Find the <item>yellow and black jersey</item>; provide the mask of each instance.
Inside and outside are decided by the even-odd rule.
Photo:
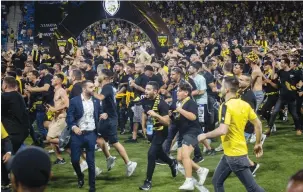
[[[248,103],[240,99],[232,98],[221,105],[219,109],[219,119],[220,123],[224,124],[229,126],[228,131],[226,135],[221,136],[222,145],[224,150],[224,154],[228,156],[238,156],[247,155],[248,151],[246,142],[244,134],[245,127],[248,121],[256,119],[257,115]]]

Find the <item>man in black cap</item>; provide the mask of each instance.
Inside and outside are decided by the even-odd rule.
[[[49,155],[42,149],[37,147],[28,147],[23,149],[17,153],[14,157],[10,159],[8,163],[8,167],[11,171],[11,176],[12,186],[15,192],[41,192],[45,191],[47,185],[50,179],[51,175],[51,163]]]

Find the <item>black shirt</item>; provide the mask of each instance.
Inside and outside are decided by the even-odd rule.
[[[86,80],[90,80],[90,81],[94,82],[95,76],[96,76],[96,72],[92,69],[88,71],[85,71],[84,76]]]
[[[278,89],[274,87],[270,84],[268,83],[264,84],[263,83],[263,88],[266,93],[278,92]],[[273,79],[270,80],[275,84],[278,84],[278,80],[276,79],[271,80]],[[269,75],[265,74],[264,74],[268,79],[269,77]]]
[[[277,72],[279,79],[279,84],[280,94],[281,98],[290,101],[292,101],[296,99],[297,90],[296,85],[301,79],[302,81],[302,75],[296,71],[292,70],[288,71],[280,70]]]
[[[207,95],[210,96],[215,97],[216,95],[216,93],[214,93],[209,85],[210,83],[214,83],[215,82],[215,78],[214,77],[210,72],[206,71],[204,71],[203,75],[206,81],[207,86],[207,90],[205,91],[207,91]]]
[[[6,92],[2,93],[1,100],[1,120],[9,135],[20,135],[28,134],[29,126],[30,125],[29,120],[28,112],[27,112],[25,103],[23,98],[18,92],[14,91],[10,92]]]
[[[13,65],[17,68],[19,68],[23,70],[25,66],[25,62],[27,59],[27,55],[24,53],[23,53],[20,55],[14,54],[12,57],[12,61]]]
[[[176,108],[176,104],[178,100],[177,99],[177,92],[178,86],[175,86],[171,91],[170,93],[172,98],[172,103],[170,107],[173,110],[177,109]],[[182,78],[180,83],[183,82],[187,82],[191,85],[192,89],[192,91],[198,90],[197,89],[195,82],[190,78],[188,78],[188,81],[186,81],[183,79]]]
[[[77,96],[81,95],[82,91],[82,85],[81,87],[82,83],[80,82],[78,82],[74,84],[72,89],[69,95],[69,99],[71,99]]]
[[[183,48],[183,52],[187,58],[191,58],[189,57],[193,54],[195,54],[195,46],[191,44],[190,45],[186,47],[185,45]]]
[[[102,105],[102,108],[104,113],[107,113],[109,118],[116,118],[118,117],[116,109],[116,100],[115,96],[116,94],[116,90],[113,85],[113,84],[109,83],[111,84],[107,84],[102,87],[101,94],[104,95],[105,99],[101,101]]]
[[[48,104],[52,105],[53,104],[54,92],[54,87],[53,87],[51,82],[53,77],[51,74],[47,74],[47,75],[42,77],[38,84],[38,87],[42,87],[46,84],[49,84],[50,86],[48,90],[48,91],[43,92],[41,93],[43,98],[43,101]]]
[[[250,88],[245,89],[243,92],[242,92],[240,97],[241,99],[242,100],[246,102],[250,105],[253,110],[257,109],[256,108],[257,103],[256,98],[254,94]],[[245,127],[245,132],[248,133],[252,134],[254,131],[254,127],[252,123],[248,122],[247,123]]]
[[[210,47],[212,51],[214,48],[214,52],[212,56],[216,56],[221,54],[221,45],[220,45],[217,43],[213,44],[211,44]]]
[[[179,128],[179,132],[182,136],[186,134],[198,135],[201,131],[201,127],[198,120],[198,106],[194,100],[190,99],[183,105],[182,109],[183,109],[196,115],[197,119],[193,121],[189,120],[182,115],[180,113],[180,118],[174,122],[177,126]]]
[[[157,113],[161,116],[165,116],[168,115],[169,107],[169,106],[164,100],[160,98],[160,100],[158,106],[157,105],[158,111],[154,111]],[[141,100],[142,106],[144,110],[144,113],[148,116],[147,112],[150,110],[152,110],[155,102],[155,100],[152,100],[150,99],[145,98]],[[164,126],[164,129],[160,131],[166,131],[167,133],[167,126]],[[156,121],[156,125],[160,124],[159,123],[157,119]]]
[[[204,47],[204,51],[203,60],[211,53],[212,46],[213,45],[209,44],[208,45]]]
[[[163,86],[164,84],[164,83],[161,76],[160,77],[157,75],[153,75],[150,79],[149,77],[149,81],[154,81],[158,83],[159,87]]]
[[[135,80],[135,84],[145,89],[146,86],[149,81],[149,78],[144,74],[140,74]],[[139,97],[145,92],[142,92],[134,88],[135,97],[136,97],[140,96]]]

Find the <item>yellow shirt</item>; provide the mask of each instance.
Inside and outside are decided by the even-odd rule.
[[[164,64],[163,69],[167,74],[169,70],[167,66],[165,65]]]
[[[248,151],[246,142],[244,134],[245,127],[248,121],[256,119],[257,115],[248,103],[240,99],[232,98],[226,102],[221,105],[219,111],[219,118],[220,122],[229,126],[228,131],[226,135],[221,136],[222,145],[224,150],[224,154],[228,156],[240,156],[247,155]]]
[[[1,139],[3,139],[9,136],[8,135],[8,134],[4,127],[2,123],[1,124]]]

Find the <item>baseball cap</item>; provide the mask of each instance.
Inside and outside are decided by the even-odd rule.
[[[41,71],[45,69],[48,69],[48,65],[47,65],[43,63],[41,64],[40,64],[38,68],[39,68],[40,72]]]
[[[15,178],[16,182],[20,182],[23,185],[29,187],[39,187],[43,186],[47,184],[50,178],[51,168],[51,163],[49,155],[42,149],[34,146],[30,146],[23,149],[17,152],[15,156],[10,159],[7,164],[7,168],[12,172]]]

